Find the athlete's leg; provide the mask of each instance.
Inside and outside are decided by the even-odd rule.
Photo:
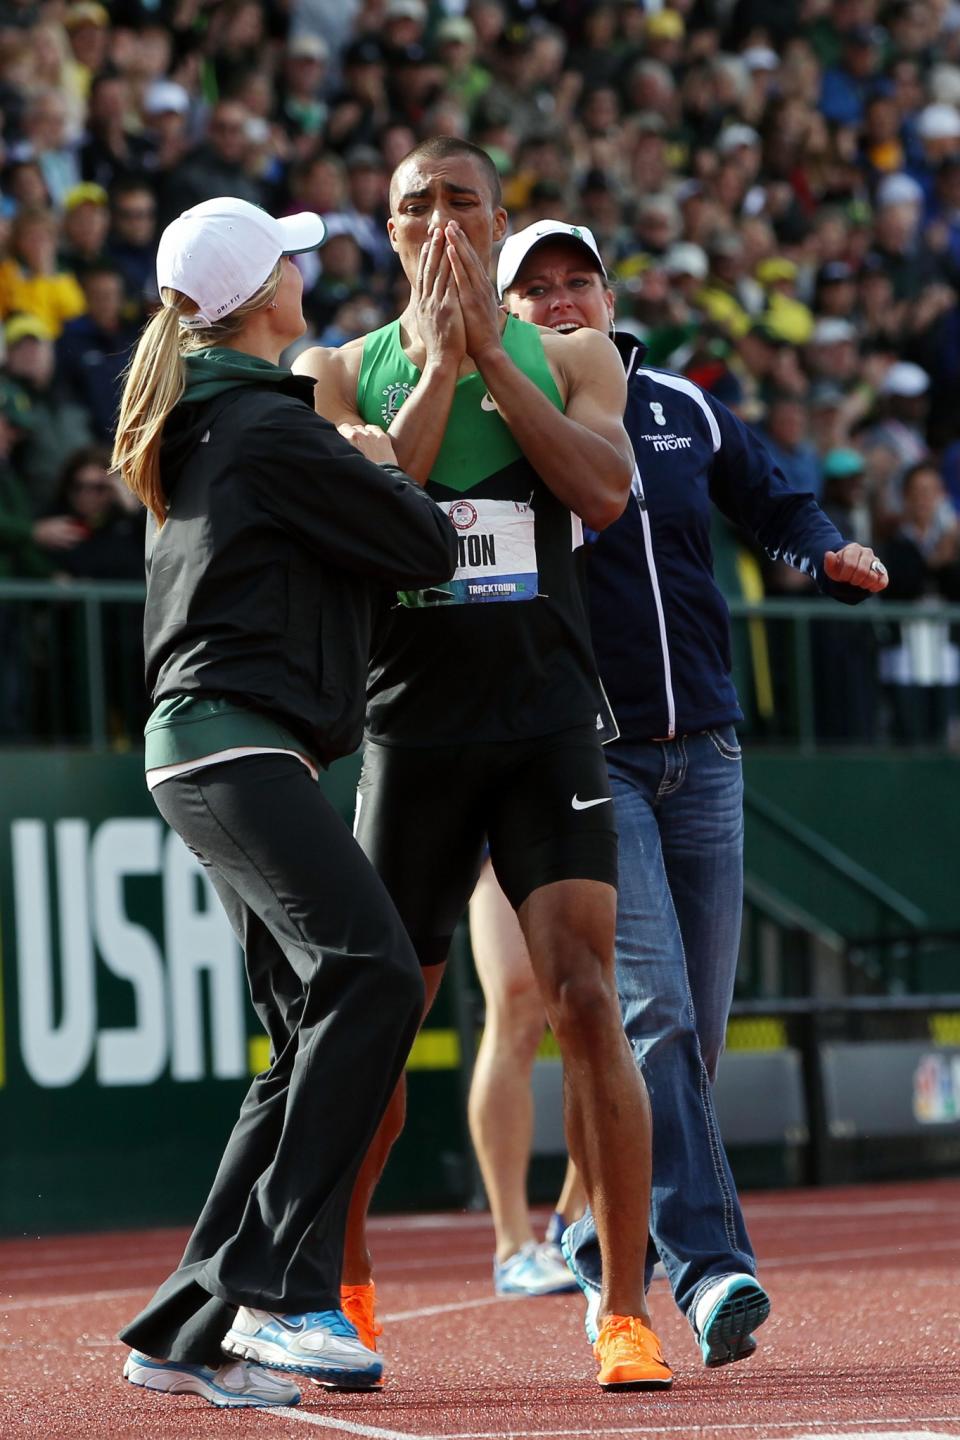
[[[471,946],[485,1001],[485,1025],[473,1072],[468,1107],[470,1128],[494,1223],[497,1259],[503,1261],[534,1240],[527,1199],[526,1182],[533,1132],[532,1069],[547,1017],[517,918],[497,882],[490,862],[486,862],[470,903]]]
[[[366,1224],[369,1207],[393,1146],[403,1129],[406,1111],[406,1076],[401,1075],[364,1159],[355,1181],[348,1214],[344,1246],[343,1285],[368,1285],[372,1278],[372,1260],[369,1249]],[[445,965],[439,964],[422,968],[426,997],[423,1018],[430,1011],[445,971]]]
[[[600,1314],[634,1316],[649,1324],[644,1291],[644,1262],[650,1202],[651,1121],[646,1091],[623,1033],[614,975],[615,887],[594,881],[568,880],[540,886],[521,905],[518,913],[552,1028],[564,1061],[564,1114],[569,1149],[581,1175],[596,1221],[604,1267]]]
[[[754,1260],[716,1121],[710,1084],[720,1053],[736,967],[742,882],[742,813],[738,747],[730,737],[688,736],[676,742],[619,744],[607,752],[620,839],[620,879],[617,931],[617,978],[626,1031],[648,1085],[655,1116],[653,1158],[655,1180],[650,1226],[680,1309],[694,1321],[699,1300],[719,1276],[753,1276]],[[596,1231],[589,1213],[569,1231],[565,1242],[578,1277],[589,1289],[599,1284],[601,1265]]]
[[[567,1226],[582,1215],[586,1204],[586,1194],[582,1180],[572,1159],[568,1159],[560,1194],[556,1203],[554,1214]],[[559,1237],[548,1236],[549,1239],[559,1239]]]
[[[483,813],[470,788],[474,780],[483,789],[471,756],[466,758],[459,747],[441,747],[428,750],[382,746],[367,742],[358,789],[355,835],[391,895],[423,968],[426,991],[425,1016],[439,989],[454,928],[467,905],[480,868],[484,834]],[[348,1216],[343,1281],[345,1285],[367,1285],[371,1278],[371,1262],[365,1224],[369,1206],[392,1147],[403,1128],[405,1112],[405,1078],[401,1076],[381,1124],[369,1147],[355,1185]],[[456,783],[456,797],[451,795],[451,784]]]

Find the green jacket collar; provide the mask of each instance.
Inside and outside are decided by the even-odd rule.
[[[229,389],[252,384],[285,384],[294,378],[291,371],[270,362],[234,349],[222,347],[211,347],[189,353],[184,357],[186,368],[186,388],[180,403],[196,403],[208,401]]]

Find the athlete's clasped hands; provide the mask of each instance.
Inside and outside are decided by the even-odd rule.
[[[501,344],[502,315],[491,280],[466,234],[457,221],[451,220],[433,229],[421,249],[415,288],[415,300],[421,337],[426,347],[428,360],[468,355],[477,362],[485,352]]]

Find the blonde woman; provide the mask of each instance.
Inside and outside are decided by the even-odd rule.
[[[383,1365],[339,1309],[344,1225],[355,1173],[402,1069],[423,1007],[423,986],[416,957],[384,888],[315,782],[318,770],[359,743],[371,613],[378,588],[432,584],[451,576],[456,555],[453,531],[441,511],[395,465],[391,442],[379,431],[357,433],[353,447],[313,411],[313,385],[279,366],[279,356],[303,331],[300,273],[289,257],[322,242],[323,221],[308,212],[278,221],[243,200],[207,200],[172,222],[161,236],[156,271],[163,305],[144,330],[127,376],[112,462],[148,510],[145,656],[153,710],[146,727],[146,778],[161,813],[205,867],[243,947],[251,997],[271,1044],[271,1067],[252,1081],[209,1196],[179,1266],[121,1337],[132,1348],[123,1372],[132,1384],[170,1393],[195,1393],[222,1407],[296,1404],[298,1387],[271,1372],[290,1371],[333,1385],[367,1388],[379,1383]]]

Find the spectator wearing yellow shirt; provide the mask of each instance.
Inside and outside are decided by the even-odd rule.
[[[794,261],[781,257],[771,257],[760,262],[756,269],[756,277],[765,290],[766,307],[762,317],[763,323],[780,338],[793,345],[804,345],[810,340],[814,327],[814,318],[809,308],[795,296],[798,267]]]
[[[0,263],[0,319],[19,312],[31,314],[38,319],[51,337],[56,339],[66,321],[85,312],[86,305],[83,293],[76,276],[71,272],[58,269],[57,254],[59,227],[53,213],[43,210],[23,210],[16,216],[11,229],[11,254]]]
[[[738,340],[748,332],[763,303],[763,295],[758,284],[744,275],[744,249],[742,239],[734,229],[716,231],[705,239],[710,268],[705,283],[696,296],[697,305],[728,339]]]

